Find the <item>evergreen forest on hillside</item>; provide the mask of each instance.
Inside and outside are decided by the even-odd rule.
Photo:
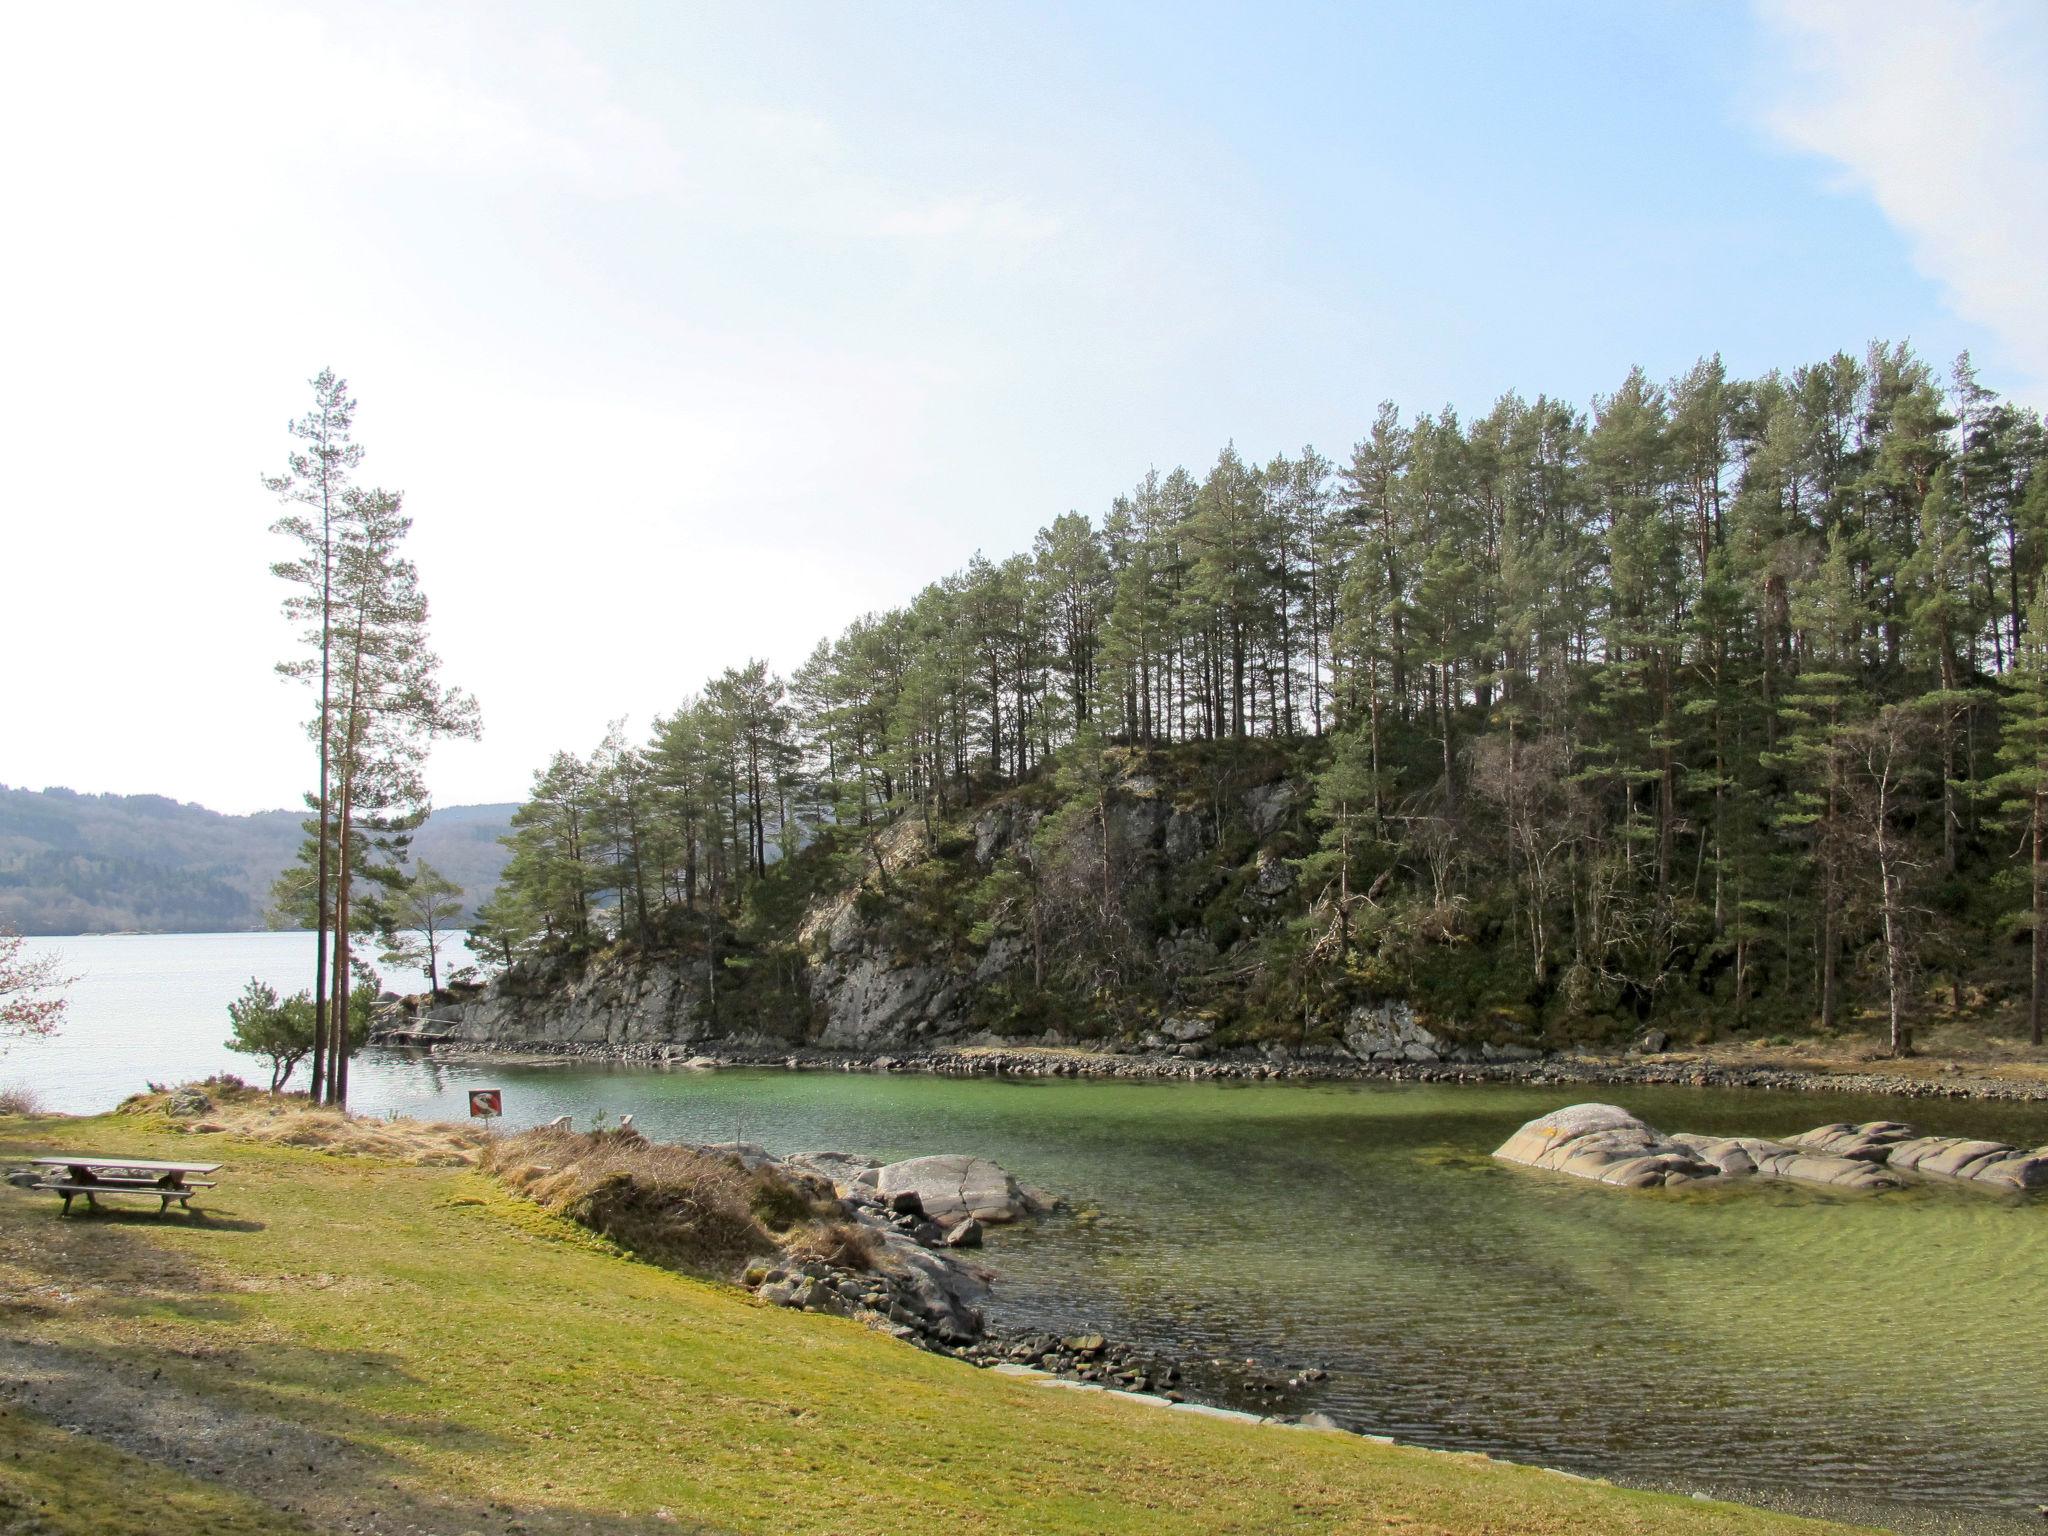
[[[1034,988],[1084,1015],[1159,989],[1159,943],[1206,913],[1225,974],[1261,1009],[1311,1011],[1333,998],[1404,995],[1471,1024],[1679,1018],[1836,1027],[1872,1009],[1905,1049],[1917,1010],[2038,996],[2048,794],[2048,447],[2040,416],[1981,387],[1966,357],[1942,372],[1898,344],[1745,381],[1708,359],[1664,385],[1637,369],[1590,408],[1512,393],[1473,420],[1383,406],[1341,463],[1308,448],[1258,465],[1227,446],[1206,471],[1149,472],[1096,519],[1069,512],[1008,558],[977,557],[897,610],[860,617],[784,679],[759,660],[721,672],[635,741],[618,726],[589,755],[561,752],[537,774],[482,934],[498,955],[679,943],[715,930],[788,943],[799,893],[864,882],[864,902],[919,911],[925,931],[1038,934]],[[1218,812],[1207,836],[1241,866],[1195,894],[1135,895],[1118,873],[1113,801],[1138,778],[1163,776],[1180,792],[1289,774],[1303,781],[1300,812],[1282,843],[1297,893],[1270,921],[1217,921],[1218,903],[1244,905],[1258,850]],[[884,844],[916,825],[935,854],[955,853],[977,807],[1005,797],[1035,807],[1034,834],[971,879],[891,870]]]

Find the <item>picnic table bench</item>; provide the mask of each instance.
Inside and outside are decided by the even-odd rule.
[[[36,1168],[49,1170],[27,1186],[58,1193],[63,1201],[63,1214],[69,1215],[73,1199],[82,1194],[89,1209],[98,1209],[97,1196],[127,1194],[159,1198],[159,1216],[165,1213],[173,1201],[190,1214],[190,1200],[197,1190],[214,1187],[215,1181],[201,1176],[219,1171],[220,1163],[175,1162],[69,1153],[40,1156],[28,1160]]]

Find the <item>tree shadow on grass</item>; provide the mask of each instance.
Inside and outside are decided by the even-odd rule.
[[[99,1206],[95,1208],[76,1205],[70,1213],[58,1213],[58,1220],[121,1226],[133,1225],[154,1226],[177,1225],[200,1231],[248,1233],[266,1230],[266,1223],[221,1214],[219,1210],[194,1206],[188,1213],[160,1213],[140,1206],[132,1207]]]
[[[393,1353],[280,1344],[264,1330],[231,1327],[254,1311],[248,1291],[194,1254],[148,1240],[159,1229],[150,1218],[63,1223],[59,1242],[41,1222],[0,1216],[0,1364],[0,1400],[88,1439],[197,1481],[233,1490],[318,1529],[621,1536],[629,1532],[713,1532],[678,1510],[672,1515],[605,1513],[519,1499],[500,1499],[451,1481],[446,1456],[515,1468],[531,1449],[503,1435],[450,1417],[378,1408],[376,1401],[427,1386]],[[341,1293],[337,1306],[382,1305],[383,1299]]]

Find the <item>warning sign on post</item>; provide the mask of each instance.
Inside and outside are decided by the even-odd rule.
[[[497,1117],[502,1115],[502,1099],[501,1090],[493,1089],[469,1090],[469,1109],[472,1117]]]

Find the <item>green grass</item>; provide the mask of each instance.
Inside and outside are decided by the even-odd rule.
[[[209,1443],[252,1448],[244,1460],[144,1468],[86,1408],[37,1401],[27,1416],[13,1386],[0,1425],[0,1514],[27,1513],[8,1529],[75,1533],[295,1531],[377,1507],[434,1530],[900,1532],[910,1529],[1100,1533],[1133,1531],[1491,1533],[1767,1533],[1845,1529],[1724,1505],[1626,1491],[1478,1458],[1383,1446],[1348,1436],[1223,1422],[1101,1395],[1056,1391],[921,1353],[848,1322],[763,1307],[738,1291],[643,1265],[467,1171],[411,1167],[210,1137],[205,1150],[227,1164],[202,1223],[150,1216],[59,1219],[51,1198],[0,1189],[0,1336],[29,1341],[59,1383],[130,1382],[141,1401],[211,1404],[233,1430]],[[0,1123],[0,1160],[56,1145],[161,1156],[194,1144],[152,1116]],[[330,1474],[309,1479],[287,1443],[317,1437]]]

